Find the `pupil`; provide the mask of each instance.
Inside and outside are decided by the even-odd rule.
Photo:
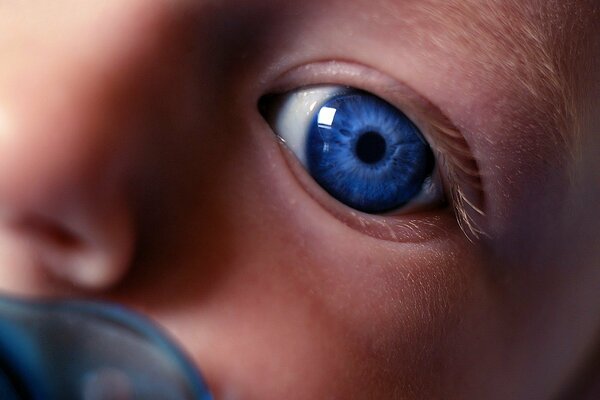
[[[355,152],[357,157],[363,162],[369,164],[374,164],[382,160],[386,151],[386,141],[378,132],[368,132],[361,135],[356,143]]]

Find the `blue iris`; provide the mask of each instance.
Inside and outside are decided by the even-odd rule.
[[[309,172],[318,183],[331,195],[352,208],[369,213],[380,213],[395,210],[407,204],[421,192],[424,183],[433,171],[434,157],[430,148],[421,135],[417,127],[400,111],[381,99],[365,92],[355,91],[336,96],[324,103],[313,120],[306,141],[306,165]]]

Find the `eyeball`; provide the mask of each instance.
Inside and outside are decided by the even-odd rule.
[[[378,214],[394,212],[407,212],[415,208],[431,206],[443,202],[443,190],[435,172],[435,157],[431,148],[417,127],[404,113],[379,97],[361,90],[340,86],[316,86],[297,90],[275,97],[263,98],[260,105],[264,115],[274,131],[295,155],[310,175],[323,189],[340,202],[354,209],[367,213]]]

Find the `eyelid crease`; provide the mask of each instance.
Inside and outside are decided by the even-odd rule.
[[[317,85],[339,85],[366,91],[375,94],[399,109],[409,117],[423,133],[436,154],[437,161],[443,169],[442,175],[447,184],[454,214],[460,228],[471,242],[487,235],[476,220],[477,216],[485,217],[485,201],[484,188],[478,164],[470,148],[469,144],[460,131],[443,112],[407,84],[364,64],[351,61],[340,61],[324,60],[302,65],[286,71],[274,80],[276,85],[270,88],[269,93],[284,93],[296,88]]]

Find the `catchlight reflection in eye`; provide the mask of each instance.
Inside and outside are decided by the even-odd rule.
[[[383,213],[403,210],[417,203],[421,205],[440,203],[443,197],[440,185],[434,177],[435,158],[431,149],[418,129],[404,113],[383,100],[367,92],[340,86],[315,86],[296,90],[280,96],[277,101],[277,111],[269,110],[270,105],[261,104],[274,131],[289,147],[316,182],[333,197],[352,208],[369,213]]]

